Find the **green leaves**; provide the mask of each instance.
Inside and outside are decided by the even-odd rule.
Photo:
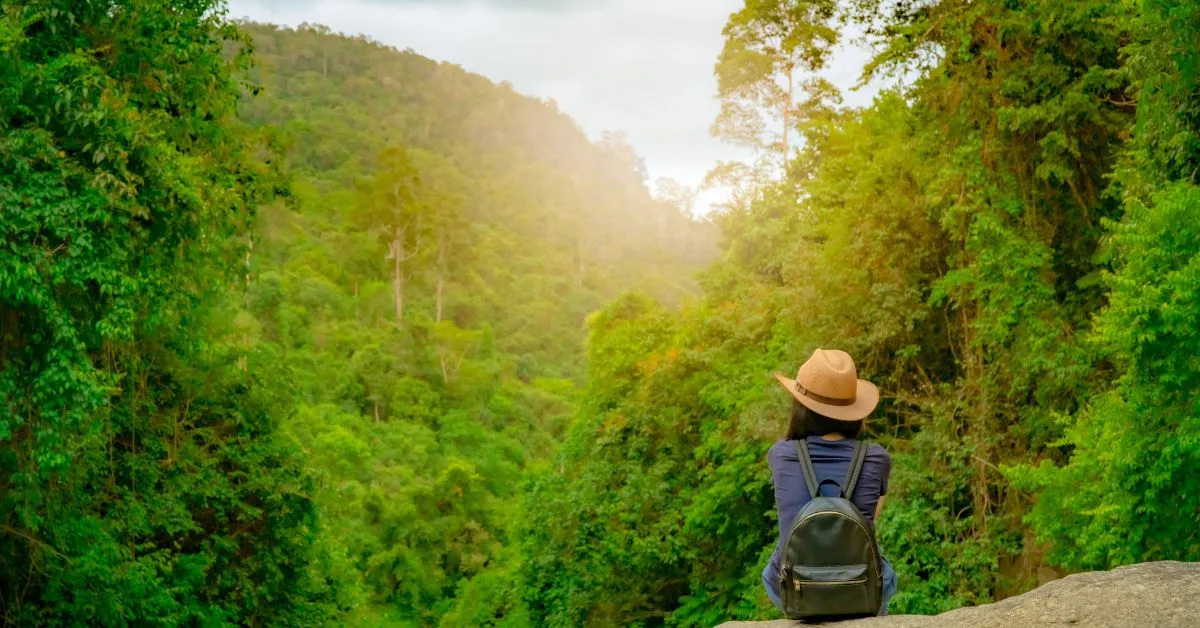
[[[124,2],[95,5],[52,3],[0,5],[0,128],[0,243],[0,475],[0,603],[14,625],[69,624],[86,619],[99,625],[252,623],[268,616],[285,625],[320,616],[321,593],[306,575],[314,513],[295,455],[272,438],[273,419],[254,381],[235,368],[229,347],[205,337],[225,335],[211,315],[213,300],[223,296],[248,216],[274,189],[273,167],[260,160],[258,138],[231,120],[237,98],[239,61],[226,57],[223,47],[239,33],[223,19],[219,3]]]
[[[1196,12],[1154,2],[1144,4],[1139,41],[1125,49],[1138,104],[1133,140],[1116,175],[1116,192],[1123,196],[1125,212],[1121,219],[1108,221],[1107,255],[1113,265],[1103,276],[1109,303],[1097,316],[1090,337],[1094,349],[1112,364],[1114,376],[1104,392],[1073,417],[1063,441],[1074,450],[1067,465],[1018,466],[1007,473],[1016,484],[1038,490],[1042,497],[1027,518],[1032,528],[1051,546],[1053,559],[1071,569],[1102,568],[1139,561],[1163,559],[1196,560],[1200,547],[1193,523],[1199,505],[1191,497],[1200,459],[1195,397],[1198,367],[1194,357],[1197,344],[1195,306],[1200,236],[1193,227],[1199,197],[1191,179],[1197,162],[1186,147],[1197,132],[1189,85],[1195,69],[1195,44],[1200,25]]]
[[[1093,341],[1124,370],[1113,389],[1078,415],[1066,438],[1075,449],[1069,464],[1061,468],[1049,466],[1013,470],[1014,480],[1042,491],[1045,497],[1030,515],[1030,522],[1043,537],[1055,542],[1055,559],[1073,568],[1105,567],[1150,559],[1194,560],[1200,547],[1191,523],[1198,505],[1188,498],[1200,459],[1195,398],[1200,372],[1193,350],[1200,341],[1195,309],[1200,238],[1194,229],[1199,198],[1196,186],[1180,182],[1168,184],[1147,203],[1130,197],[1125,219],[1113,226],[1112,244],[1117,262],[1106,282],[1110,289],[1110,304],[1097,320]]]

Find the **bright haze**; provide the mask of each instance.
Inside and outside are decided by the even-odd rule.
[[[508,81],[520,92],[556,101],[594,140],[604,131],[623,132],[647,166],[651,190],[662,176],[698,188],[708,170],[719,161],[748,159],[748,152],[710,137],[708,129],[719,109],[713,67],[723,42],[721,31],[730,13],[742,7],[741,0],[230,0],[230,16],[295,27],[305,22],[325,25],[338,32],[366,35],[377,41],[440,61],[447,61],[496,81]],[[846,47],[835,59],[827,77],[844,90],[854,85],[865,58],[863,50]],[[711,190],[701,195],[694,212],[703,215],[724,198],[724,191]],[[869,93],[845,93],[847,105],[870,101]]]

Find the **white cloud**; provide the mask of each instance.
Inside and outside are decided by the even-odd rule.
[[[741,6],[743,0],[614,0],[586,2],[574,0],[446,1],[372,2],[363,0],[291,2],[264,0],[231,0],[230,15],[292,26],[304,22],[325,24],[336,31],[364,35],[401,49],[410,48],[425,56],[454,63],[496,81],[508,80],[522,93],[553,99],[595,139],[605,130],[624,131],[647,165],[652,180],[666,176],[695,187],[718,160],[745,158],[745,152],[708,136],[708,129],[719,108],[712,68],[722,44],[721,31],[729,14]],[[862,63],[862,53],[840,56],[830,76],[841,87],[853,85]],[[720,193],[705,195],[702,205],[720,199]],[[868,93],[846,99],[855,103],[870,99]]]

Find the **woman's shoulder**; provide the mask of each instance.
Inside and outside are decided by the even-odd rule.
[[[780,439],[771,445],[768,452],[769,456],[774,457],[781,454],[790,453],[794,456],[794,442],[786,439]]]
[[[865,457],[865,462],[869,462],[884,465],[890,468],[891,464],[891,460],[890,455],[886,449],[880,443],[869,442]]]
[[[866,452],[867,456],[890,458],[890,455],[882,445],[876,442],[870,441]]]
[[[798,460],[798,455],[796,454],[794,442],[786,439],[780,439],[769,448],[767,456],[770,462],[789,460],[794,461]]]

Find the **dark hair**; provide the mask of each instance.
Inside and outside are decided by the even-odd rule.
[[[787,434],[787,440],[799,440],[807,436],[822,436],[832,433],[838,433],[849,440],[859,437],[865,421],[845,421],[832,419],[808,408],[794,399],[790,422]]]

